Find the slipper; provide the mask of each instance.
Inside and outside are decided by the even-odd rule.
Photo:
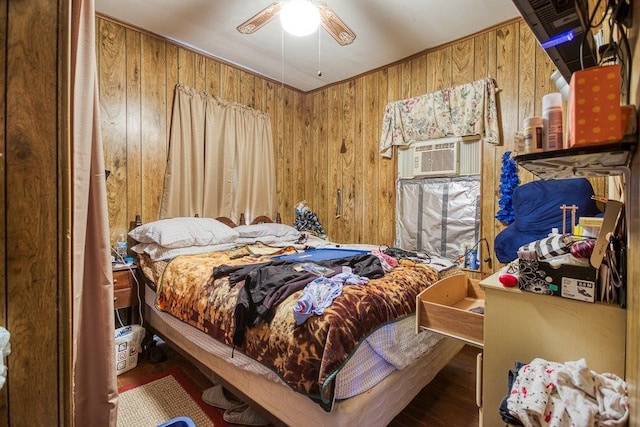
[[[223,414],[223,419],[230,424],[239,424],[249,426],[263,426],[268,425],[271,423],[264,418],[245,403],[226,410]]]
[[[218,408],[227,410],[236,407],[242,403],[241,401],[228,399],[225,395],[223,387],[220,383],[211,387],[205,390],[202,394],[202,400],[206,403],[210,405]]]

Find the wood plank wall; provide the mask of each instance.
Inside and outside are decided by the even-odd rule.
[[[276,152],[278,206],[284,223],[293,223],[295,203],[305,199],[318,215],[330,238],[336,241],[394,245],[395,159],[382,159],[378,152],[382,116],[387,103],[487,77],[494,78],[499,88],[498,103],[503,144],[497,146],[485,144],[482,151],[482,234],[492,246],[494,237],[504,226],[493,218],[498,209],[499,181],[503,154],[513,148],[513,137],[526,117],[541,114],[542,95],[556,90],[550,78],[553,66],[525,23],[518,19],[372,72],[308,93],[300,92],[149,34],[103,17],[97,17],[97,48],[106,168],[112,171],[107,183],[112,242],[128,229],[131,220],[140,213],[144,222],[157,219],[167,149],[174,87],[179,83],[267,112],[271,117]],[[521,173],[522,182],[533,178],[526,171]],[[482,272],[489,273],[493,270],[484,263]]]
[[[62,261],[58,251],[63,245],[61,237],[64,232],[59,213],[68,208],[58,196],[62,163],[58,149],[67,141],[61,137],[65,130],[66,110],[61,107],[62,77],[64,50],[63,38],[66,13],[58,1],[35,0],[29,2],[5,1],[0,9],[0,30],[3,47],[0,54],[0,98],[2,102],[2,125],[0,129],[3,143],[0,147],[0,172],[3,179],[0,191],[0,197],[3,207],[0,217],[0,233],[3,243],[0,249],[0,324],[10,332],[11,353],[4,361],[8,367],[6,382],[0,391],[0,425],[28,426],[67,425],[69,413],[64,413],[71,396],[64,398],[65,387],[62,373],[70,360],[63,342],[69,313],[66,300],[69,294],[65,290],[69,283],[62,278]]]

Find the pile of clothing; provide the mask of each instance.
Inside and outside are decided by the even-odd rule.
[[[562,363],[552,362],[537,357],[528,364],[516,363],[515,369],[509,372],[509,393],[501,403],[500,412],[503,420],[511,425],[567,427],[572,426],[588,427],[593,426],[627,426],[629,414],[626,382],[612,373],[599,374],[588,369],[584,359]]]
[[[306,201],[298,202],[295,207],[296,216],[293,225],[294,228],[301,232],[308,232],[315,236],[324,239],[328,238],[319,220],[318,215],[310,209]]]

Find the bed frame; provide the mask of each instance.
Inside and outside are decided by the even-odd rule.
[[[404,369],[395,371],[375,386],[366,392],[347,399],[335,402],[330,413],[326,411],[314,401],[283,384],[276,382],[233,365],[222,358],[206,350],[198,343],[213,339],[195,328],[189,336],[176,329],[177,323],[183,323],[169,314],[161,312],[153,306],[155,291],[145,284],[144,324],[148,331],[159,336],[198,366],[203,367],[211,371],[218,380],[236,396],[248,403],[276,426],[335,427],[370,426],[385,426],[410,403],[415,397],[455,356],[464,347],[461,341],[449,338],[444,338]],[[264,217],[258,222],[271,222],[270,218]]]

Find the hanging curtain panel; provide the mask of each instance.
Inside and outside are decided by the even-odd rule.
[[[458,256],[461,244],[473,245],[480,239],[480,176],[474,175],[465,177],[417,179],[398,179],[396,186],[396,239],[395,246],[403,249],[423,252],[440,256],[453,260]]]
[[[205,148],[203,155],[204,178],[203,187],[203,198],[199,213],[204,217],[212,217],[223,216],[239,218],[233,215],[234,186],[234,171],[236,167],[236,110],[223,103],[211,99],[206,105]]]
[[[177,85],[174,103],[167,164],[159,218],[199,215],[205,217],[227,216],[237,221],[242,213],[247,220],[263,215],[274,217],[277,211],[276,202],[275,163],[270,119],[267,114],[240,104],[227,102],[183,85]]]
[[[205,153],[205,121],[206,95],[188,87],[178,86],[175,93],[170,134],[169,151],[164,180],[164,189],[161,202],[160,218],[167,218],[200,214],[203,203],[203,193]]]
[[[235,112],[240,117],[234,121],[237,127],[236,132],[236,163],[235,196],[233,202],[233,213],[238,216],[242,213],[249,219],[263,215],[274,218],[277,211],[276,195],[275,162],[271,124],[270,120],[261,113],[247,109],[240,109]]]
[[[74,0],[65,4],[70,8],[69,33],[71,37],[69,49],[70,64],[69,113],[71,118],[70,139],[72,194],[71,260],[72,272],[72,317],[61,321],[71,321],[72,358],[71,369],[71,390],[64,390],[73,398],[72,419],[66,419],[66,425],[116,427],[118,396],[115,356],[114,321],[114,297],[109,235],[109,221],[105,180],[104,150],[101,133],[100,106],[95,49],[95,10],[93,0]],[[34,387],[34,405],[41,397]],[[17,352],[29,352],[29,348],[16,348]],[[62,420],[50,420],[49,424],[62,424]],[[19,369],[29,370],[29,366],[15,366]],[[56,348],[49,348],[51,352],[62,351]],[[12,325],[17,327],[19,333],[24,326]],[[55,405],[60,402],[40,403]],[[17,387],[30,387],[27,383]],[[32,380],[39,381],[36,375]]]

